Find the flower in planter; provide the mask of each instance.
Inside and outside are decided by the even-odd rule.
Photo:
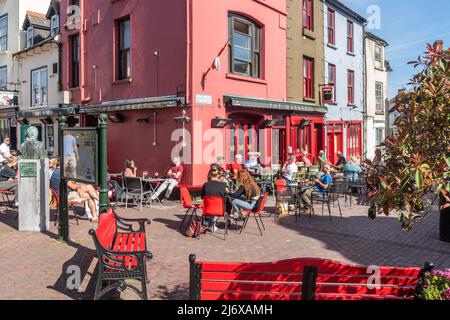
[[[436,270],[430,273],[425,273],[424,285],[423,290],[420,296],[421,299],[428,300],[450,300],[450,269],[446,269],[445,271]]]

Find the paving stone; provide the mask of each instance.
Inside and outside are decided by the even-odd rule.
[[[404,233],[395,217],[378,217],[373,221],[367,218],[367,207],[343,204],[343,220],[339,216],[337,208],[333,208],[333,222],[326,215],[322,216],[320,207],[316,207],[316,214],[313,218],[303,217],[296,223],[294,216],[281,217],[277,223],[274,218],[265,214],[263,219],[267,230],[260,237],[255,221],[251,220],[247,229],[240,235],[232,229],[224,242],[222,228],[215,234],[202,235],[199,240],[185,237],[177,231],[185,212],[178,203],[168,202],[164,207],[146,208],[141,211],[131,208],[118,210],[118,214],[125,217],[144,217],[153,220],[147,231],[148,246],[154,256],[148,267],[151,283],[148,290],[150,299],[188,299],[189,265],[188,260],[189,254],[194,253],[200,260],[261,262],[302,257],[314,257],[331,259],[354,264],[372,265],[423,266],[425,261],[432,260],[438,268],[450,268],[450,244],[438,241],[438,212],[431,213],[424,221],[416,224],[413,233]],[[17,231],[16,213],[1,207],[0,212],[0,250],[2,254],[0,290],[0,299],[92,299],[97,275],[88,269],[95,260],[95,249],[88,231],[96,227],[95,223],[80,220],[79,225],[71,218],[70,223],[71,242],[67,244],[57,241],[58,230],[53,225],[47,233],[21,233]],[[67,289],[67,267],[79,265],[82,275],[83,291]],[[267,213],[274,212],[272,199],[268,205]],[[120,298],[134,299],[133,294],[125,293]]]

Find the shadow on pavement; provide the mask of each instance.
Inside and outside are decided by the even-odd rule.
[[[95,290],[95,284],[98,270],[96,265],[93,272],[88,271],[96,255],[96,251],[74,242],[70,241],[66,244],[76,250],[75,256],[64,262],[61,268],[61,273],[56,282],[52,285],[47,287],[61,293],[71,299],[76,300],[89,300],[93,299]],[[71,287],[79,281],[75,278],[79,269],[80,282],[79,283],[82,287],[79,292],[77,288],[71,289]],[[43,233],[55,240],[59,240],[57,235],[48,231]],[[89,280],[86,285],[84,278],[89,277]]]
[[[450,254],[450,245],[439,241],[436,219],[420,222],[424,225],[416,224],[416,230],[410,233],[403,232],[396,217],[378,217],[374,220],[370,220],[367,216],[361,215],[346,216],[346,211],[353,210],[349,207],[342,207],[344,218],[340,218],[337,208],[332,211],[332,221],[330,221],[327,210],[321,216],[321,208],[316,206],[316,215],[311,218],[303,215],[297,223],[293,215],[279,217],[279,225],[286,228],[297,231],[300,235],[317,240],[325,244],[325,249],[339,253],[354,263],[364,265],[379,265],[412,266],[421,267],[427,261],[433,261],[437,267],[449,267],[450,259],[445,258]]]

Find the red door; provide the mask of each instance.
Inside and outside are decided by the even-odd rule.
[[[332,132],[330,133],[329,131],[327,139],[328,151],[327,157],[328,161],[334,163],[335,148],[333,147],[335,146],[334,133]]]

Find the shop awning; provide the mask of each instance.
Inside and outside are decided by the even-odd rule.
[[[18,107],[1,107],[0,110],[0,119],[5,119],[14,118],[16,117],[16,113],[18,109]]]
[[[17,118],[38,118],[65,115],[75,114],[77,111],[78,107],[76,106],[70,106],[72,107],[50,108],[43,108],[39,109],[21,110],[17,111]]]
[[[290,102],[278,100],[272,100],[249,97],[238,96],[232,95],[224,95],[224,102],[230,106],[236,107],[251,108],[279,110],[283,110],[301,112],[315,114],[324,114],[328,111],[326,107],[312,104],[306,104],[302,103]]]
[[[112,112],[127,111],[138,110],[151,109],[168,108],[181,106],[185,106],[185,97],[171,96],[167,96],[163,97],[158,97],[137,99],[123,100],[117,101],[103,102],[102,104],[90,106],[83,106],[80,112],[88,114],[96,114],[106,112]]]

